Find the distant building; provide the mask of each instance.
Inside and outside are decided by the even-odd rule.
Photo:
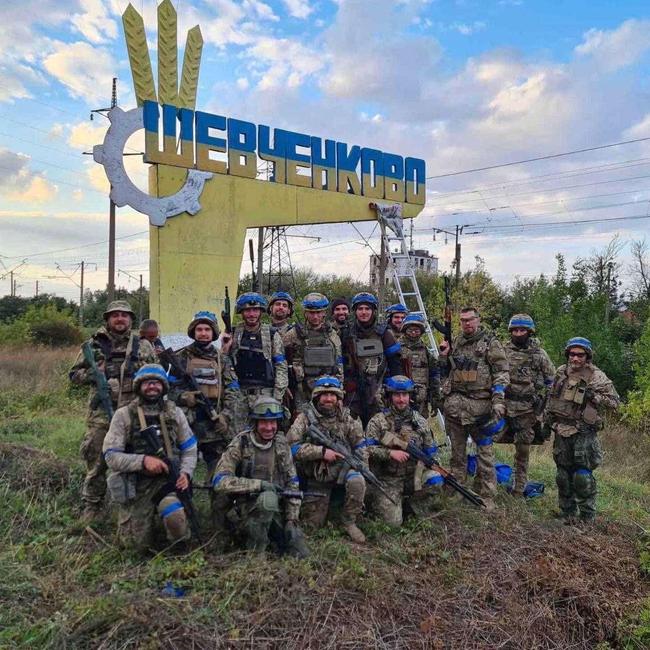
[[[438,258],[430,254],[427,250],[421,249],[416,249],[409,252],[409,259],[392,257],[392,262],[396,267],[399,275],[404,275],[408,269],[407,265],[410,261],[411,266],[418,272],[429,275],[437,275],[438,271]],[[370,285],[376,290],[379,284],[379,279],[380,259],[378,255],[370,255]],[[391,274],[386,272],[385,284],[391,283]]]

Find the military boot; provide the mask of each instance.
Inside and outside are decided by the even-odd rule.
[[[366,538],[362,531],[359,529],[355,523],[349,523],[344,526],[344,530],[351,540],[356,543],[363,544],[366,542]]]

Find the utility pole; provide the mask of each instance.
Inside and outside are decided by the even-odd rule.
[[[387,265],[387,256],[388,252],[384,243],[385,237],[385,226],[383,220],[380,219],[381,243],[378,278],[378,300],[380,313],[383,313],[385,289],[385,276]]]
[[[446,235],[450,235],[455,237],[455,252],[453,264],[455,268],[455,282],[457,287],[460,283],[461,277],[461,250],[460,237],[463,233],[463,229],[470,226],[464,225],[463,226],[455,225],[455,232],[451,232],[443,229],[434,229],[433,235],[434,241],[436,233],[443,233]],[[445,243],[447,243],[447,239],[445,237]],[[476,234],[475,232],[470,234]]]
[[[256,283],[255,290],[258,292],[262,292],[263,276],[264,248],[264,227],[258,227],[258,241],[257,260]]]
[[[249,256],[251,264],[251,291],[258,291],[258,285],[256,272],[255,261],[255,256],[253,244],[253,239],[250,237],[248,241],[249,245]]]
[[[139,310],[139,322],[142,322],[143,318],[143,274],[139,274],[139,307],[138,312]]]
[[[35,285],[35,297],[38,297],[39,293],[39,280],[36,280]]]
[[[13,297],[15,296],[15,287],[14,274],[14,270],[10,271],[10,296]]]
[[[610,308],[611,286],[611,280],[612,262],[607,262],[607,280],[606,285],[607,287],[605,299],[605,325],[608,326],[610,321]]]
[[[82,260],[80,264],[80,286],[79,284],[80,291],[79,314],[79,318],[80,326],[83,327],[84,323],[84,280],[85,262]]]

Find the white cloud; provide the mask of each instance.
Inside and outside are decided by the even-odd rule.
[[[17,99],[27,98],[33,96],[28,87],[34,85],[44,85],[44,79],[38,70],[29,65],[7,58],[4,63],[0,66],[0,102],[12,102]]]
[[[591,57],[602,69],[612,71],[635,63],[650,47],[650,20],[643,20],[631,19],[624,22],[617,28],[611,31],[592,29],[584,34],[584,41],[574,49],[577,55],[584,57]]]
[[[53,199],[59,189],[53,184],[41,174],[36,174],[29,169],[29,156],[6,149],[0,149],[0,189],[6,200],[28,203],[43,203]]]
[[[103,142],[106,131],[108,127],[108,122],[102,118],[91,121],[83,122],[73,125],[68,125],[69,132],[67,141],[69,146],[77,150],[90,150],[96,144]]]
[[[94,47],[88,43],[81,41],[71,43],[57,42],[52,53],[45,58],[43,64],[46,70],[61,83],[67,87],[69,93],[72,97],[82,99],[89,104],[105,101],[112,77],[117,75],[118,64],[109,51],[101,47]]]
[[[650,113],[647,113],[641,120],[624,131],[622,136],[626,139],[633,139],[650,137]]]
[[[80,0],[81,3],[82,13],[72,14],[71,21],[76,30],[82,34],[89,41],[96,44],[103,43],[117,38],[118,34],[117,26],[115,20],[110,16],[108,8],[102,0]]]
[[[249,83],[248,79],[244,77],[239,77],[236,82],[237,86],[240,90],[247,90],[249,87]]]
[[[471,35],[478,32],[483,30],[486,26],[485,22],[479,21],[475,21],[472,23],[453,23],[451,27],[462,35]]]
[[[309,0],[284,0],[284,2],[290,15],[296,18],[305,19],[309,17],[314,10],[314,9],[310,4]]]

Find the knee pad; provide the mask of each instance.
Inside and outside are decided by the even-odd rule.
[[[347,474],[345,482],[345,487],[346,495],[356,500],[363,501],[366,490],[366,485],[362,475],[358,472],[350,470]]]
[[[270,521],[276,513],[280,512],[279,498],[277,494],[271,491],[262,491],[256,500],[254,509],[257,513],[257,517],[265,521]]]
[[[577,496],[584,498],[591,497],[595,491],[595,479],[590,469],[579,468],[574,475],[574,488]]]
[[[172,541],[188,538],[188,530],[186,514],[182,505],[175,495],[169,494],[160,501],[157,507],[158,512],[161,518],[168,537]]]

